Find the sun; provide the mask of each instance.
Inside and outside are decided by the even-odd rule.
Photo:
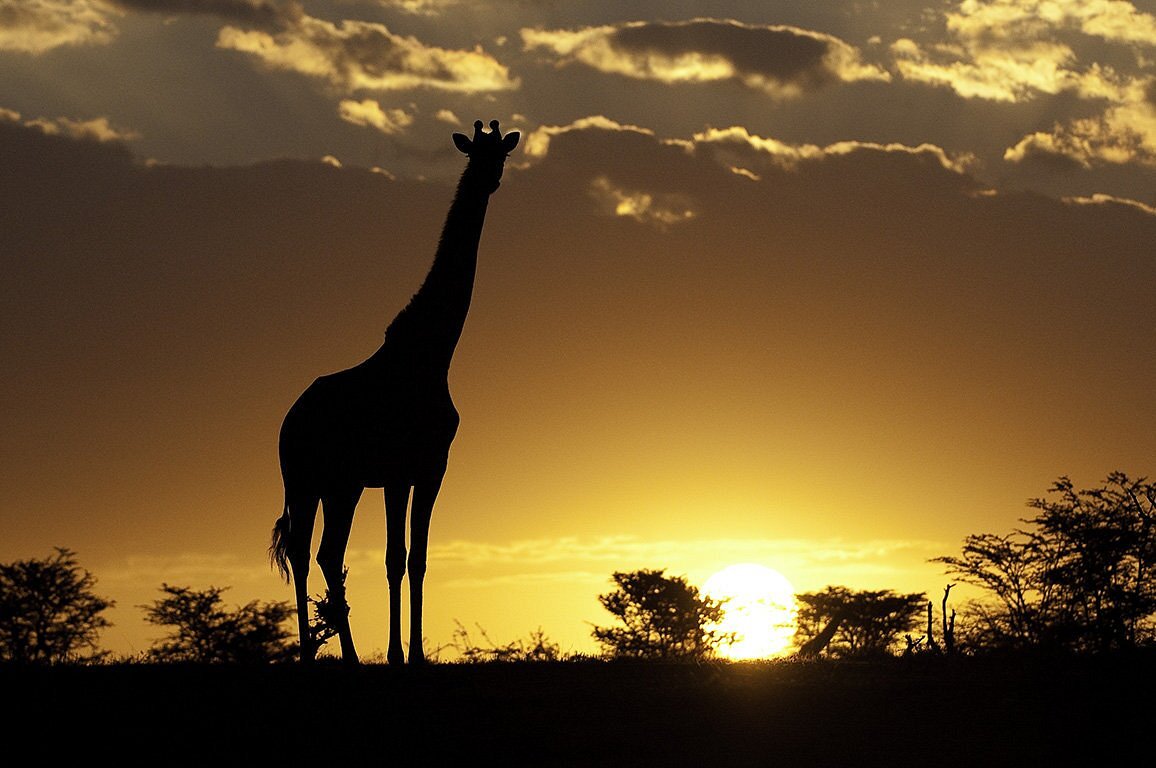
[[[708,578],[703,587],[704,595],[715,600],[725,601],[723,621],[715,628],[722,633],[734,633],[735,641],[720,645],[718,650],[722,656],[735,660],[771,658],[781,654],[792,644],[795,631],[795,612],[794,587],[779,571],[758,564],[744,563],[727,567]]]

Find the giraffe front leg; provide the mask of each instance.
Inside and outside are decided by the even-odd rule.
[[[423,587],[428,551],[428,539],[433,507],[440,489],[446,466],[442,464],[429,478],[414,487],[414,494],[411,525],[411,543],[408,564],[409,570],[411,615],[409,652],[411,665],[423,664],[425,660],[422,629],[423,615]]]
[[[386,551],[385,562],[389,592],[389,632],[387,654],[387,662],[392,665],[403,664],[405,659],[401,641],[401,590],[406,568],[405,526],[410,492],[409,486],[396,483],[385,486],[384,491],[386,522]]]
[[[299,635],[299,651],[300,661],[304,664],[308,664],[314,661],[316,653],[316,645],[313,640],[309,625],[307,577],[309,567],[307,555],[304,563],[294,562],[292,567]]]

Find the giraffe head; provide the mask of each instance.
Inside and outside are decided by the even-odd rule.
[[[474,122],[474,135],[472,139],[460,133],[453,133],[453,140],[458,149],[469,158],[467,169],[474,177],[478,184],[485,188],[487,193],[491,193],[498,188],[503,171],[505,160],[518,144],[521,134],[515,131],[502,136],[499,129],[499,123],[496,119],[490,122],[491,131],[487,133],[483,132],[483,123],[479,120]]]

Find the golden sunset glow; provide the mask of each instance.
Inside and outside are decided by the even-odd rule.
[[[938,562],[971,533],[1009,531],[1059,474],[1089,486],[1113,471],[1151,476],[1156,448],[1156,301],[1156,11],[1151,2],[1059,0],[618,2],[550,3],[489,0],[0,0],[0,428],[0,563],[71,548],[115,605],[103,643],[116,653],[137,653],[156,637],[140,613],[162,584],[229,587],[228,601],[294,600],[265,557],[273,525],[284,508],[278,433],[289,406],[318,377],[365,361],[428,274],[465,161],[450,135],[493,120],[522,135],[486,208],[467,318],[447,378],[460,421],[432,517],[424,603],[426,644],[449,660],[457,621],[504,644],[539,628],[566,651],[596,653],[590,627],[610,620],[599,600],[614,572],[661,568],[729,601],[728,625],[744,639],[723,652],[731,658],[767,658],[790,650],[789,590],[857,589],[940,595],[946,575]],[[353,633],[365,658],[387,646],[384,493],[363,493],[345,552]]]
[[[703,592],[707,597],[724,602],[725,617],[716,630],[722,633],[733,634],[733,641],[720,646],[720,653],[727,658],[741,660],[773,658],[785,652],[794,641],[795,623],[794,588],[786,578],[776,570],[757,564],[745,563],[730,566],[712,575],[703,586]]]

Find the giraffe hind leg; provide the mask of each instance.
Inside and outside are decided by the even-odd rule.
[[[316,652],[316,645],[309,630],[308,575],[310,568],[310,549],[319,497],[307,495],[287,495],[286,507],[289,518],[289,527],[287,533],[286,554],[294,587],[297,613],[301,659],[304,664],[312,661]]]
[[[337,633],[343,661],[351,665],[358,663],[348,617],[349,611],[345,587],[345,555],[355,510],[362,491],[360,487],[345,493],[323,496],[324,524],[317,560],[326,581],[329,611],[323,618]]]

